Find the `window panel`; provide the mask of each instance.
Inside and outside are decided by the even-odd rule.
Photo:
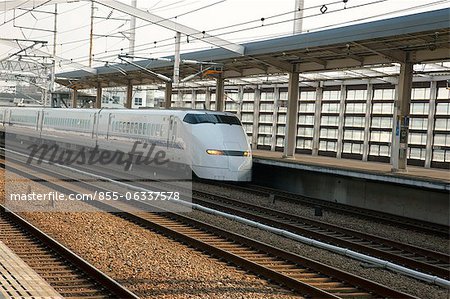
[[[273,100],[274,98],[274,92],[261,92],[261,100]]]
[[[413,88],[411,98],[414,99],[429,99],[430,97],[430,88]]]
[[[449,146],[450,148],[450,134],[435,134],[434,139],[434,145],[437,146]]]
[[[436,110],[436,115],[450,115],[450,103],[437,103]]]
[[[411,118],[410,121],[409,127],[410,129],[425,130],[427,129],[428,121],[428,119],[422,118]]]
[[[411,114],[415,114],[424,115],[428,114],[429,108],[429,103],[411,103],[410,112]]]
[[[371,127],[374,128],[392,128],[392,117],[373,117],[372,120]]]
[[[324,103],[322,106],[322,113],[339,113],[339,103]]]
[[[242,116],[242,121],[245,122],[253,122],[253,114],[245,113],[243,113]]]
[[[433,161],[440,162],[450,162],[450,150],[434,150],[433,153]]]
[[[243,103],[242,106],[242,111],[244,111],[253,112],[254,108],[254,103]]]
[[[395,89],[375,89],[373,99],[376,100],[394,100],[395,98]]]
[[[279,147],[284,147],[284,137],[277,137],[276,146]]]
[[[347,93],[347,100],[351,101],[352,100],[365,100],[366,96],[366,90],[348,90]]]
[[[300,103],[299,108],[299,112],[304,113],[314,113],[315,111],[315,104],[313,103]]]
[[[333,141],[320,141],[319,146],[319,150],[324,151],[336,151],[337,145],[337,143]]]
[[[271,114],[263,114],[259,115],[259,120],[260,122],[271,123],[273,122],[273,115]]]
[[[278,114],[278,123],[283,124],[287,123],[286,122],[287,116],[284,114]]]
[[[445,130],[450,131],[450,119],[436,119],[435,122],[435,130],[440,130],[444,131]]]
[[[326,90],[328,91],[323,91],[323,100],[327,101],[328,100],[332,100],[339,101],[340,99],[340,91],[332,91]]]
[[[337,139],[338,131],[339,130],[335,129],[322,128],[320,131],[320,138]]]
[[[304,91],[300,92],[300,100],[308,100],[315,101],[316,99],[316,92],[314,91]]]
[[[277,134],[284,135],[285,135],[285,126],[278,126],[277,129]]]
[[[450,99],[450,90],[448,90],[448,89],[444,87],[441,87],[438,89],[438,93],[437,98],[440,99],[448,99],[446,100]]]
[[[304,149],[312,149],[312,140],[299,138],[297,140],[297,148]]]
[[[345,130],[344,133],[344,139],[347,140],[357,140],[361,141],[364,140],[364,131],[362,130]]]
[[[326,126],[338,126],[339,117],[337,116],[322,116],[321,119],[321,125]]]
[[[258,139],[258,145],[271,145],[271,136],[259,136]]]
[[[373,106],[372,113],[375,114],[393,114],[394,103],[374,103]]]
[[[352,143],[344,143],[343,152],[346,153],[361,154],[362,152],[362,144]]]
[[[421,148],[409,148],[409,154],[408,158],[413,159],[420,160],[424,160],[425,158],[425,156],[426,150]]]
[[[383,142],[390,143],[391,141],[391,132],[377,131],[372,131],[370,135],[370,141],[377,142]]]
[[[303,125],[313,125],[314,123],[314,116],[312,115],[300,115],[299,118],[298,124]]]
[[[345,112],[348,113],[365,113],[366,109],[366,104],[364,103],[347,103]]]
[[[422,145],[426,145],[426,140],[427,134],[425,133],[410,133],[409,136],[409,143],[411,144]]]
[[[345,118],[345,126],[348,127],[364,127],[365,123],[365,118],[363,117],[356,117],[348,116],[346,117]]]
[[[271,136],[272,132],[272,126],[270,126],[260,125],[258,130],[260,134],[270,134]]]
[[[313,137],[313,133],[314,129],[313,128],[305,127],[299,127],[297,131],[297,135],[299,136],[306,137]]]
[[[274,104],[272,103],[261,103],[260,106],[260,111],[271,112],[272,112],[274,108]]]

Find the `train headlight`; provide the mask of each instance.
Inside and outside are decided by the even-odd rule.
[[[249,157],[250,156],[250,152],[248,151],[244,151],[243,154],[244,157]]]
[[[225,155],[224,151],[211,149],[209,149],[205,151],[210,155]]]

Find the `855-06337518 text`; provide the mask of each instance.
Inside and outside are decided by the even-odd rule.
[[[43,193],[32,192],[28,193],[11,193],[8,199],[11,201],[91,201],[95,200],[106,201],[112,201],[125,200],[130,201],[134,200],[137,201],[176,201],[180,199],[180,192],[172,192],[168,191],[160,192],[145,191],[139,192],[129,192],[121,193],[113,191],[103,191],[101,192],[97,191],[90,193],[76,193],[66,194],[54,191],[51,192]]]

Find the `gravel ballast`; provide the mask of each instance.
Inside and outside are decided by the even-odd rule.
[[[380,223],[375,223],[372,221],[335,213],[331,211],[323,211],[323,217],[318,217],[314,216],[314,208],[298,203],[290,203],[277,200],[274,204],[270,202],[269,198],[230,188],[207,184],[203,183],[195,182],[192,188],[220,195],[269,208],[273,208],[283,212],[289,213],[328,223],[374,235],[388,239],[448,254],[450,251],[450,243],[443,238],[428,235],[428,234],[416,232]]]
[[[102,271],[142,298],[298,298],[294,294],[255,276],[239,270],[198,251],[111,214],[99,212],[60,212],[56,213],[36,212],[27,212],[20,214],[44,231],[49,234]],[[47,192],[46,188],[42,186],[42,190],[32,189],[38,192]],[[17,184],[27,183],[22,178]],[[8,180],[12,180],[11,173],[8,173]]]

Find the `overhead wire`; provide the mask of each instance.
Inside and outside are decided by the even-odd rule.
[[[136,50],[138,48],[154,44],[153,49],[158,48],[168,47],[174,45],[173,38],[168,38],[155,42],[151,42],[138,45],[135,48],[135,52],[140,52],[142,50]],[[214,32],[226,28],[232,28],[238,26],[242,24],[247,24],[252,23],[257,21],[262,22],[259,18],[258,20],[254,20],[231,25],[225,27],[221,27],[209,30],[208,32]],[[261,27],[260,25],[247,28],[225,32],[219,35],[222,36],[233,33],[256,29]],[[384,2],[390,0],[378,0],[371,2],[362,4],[348,8],[346,10]],[[290,17],[289,19],[274,23],[266,24],[265,23],[264,27],[294,21]],[[116,52],[123,51],[128,49],[128,47],[122,47],[115,49],[107,51],[110,52]],[[315,14],[313,15],[305,16],[296,19],[304,19],[321,15],[323,14]],[[339,12],[345,10],[344,9],[340,9],[328,12],[327,14]],[[305,8],[305,10],[310,9],[321,7],[321,5],[316,5],[311,7]],[[330,5],[340,3],[343,1],[335,1],[330,3]],[[162,45],[158,44],[165,41],[173,41]],[[81,56],[74,58],[76,60],[84,58],[86,56]],[[101,58],[107,58],[115,56],[113,55],[107,56],[101,56]],[[274,15],[276,16],[288,14],[286,13]],[[204,45],[203,47],[195,49],[205,49]],[[183,40],[182,44],[187,44]],[[291,14],[294,11],[290,11]],[[161,53],[160,51],[155,53]],[[269,17],[265,19],[272,18]],[[96,54],[101,54],[100,52]]]

